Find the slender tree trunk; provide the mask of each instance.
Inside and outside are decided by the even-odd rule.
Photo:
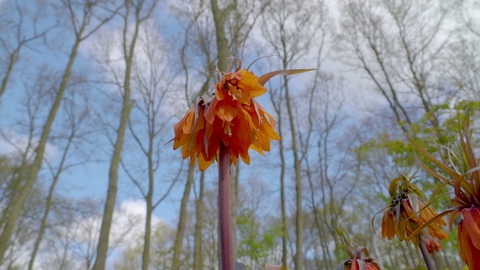
[[[146,217],[145,226],[144,243],[142,257],[142,270],[148,270],[150,258],[150,248],[151,226],[152,214],[154,209],[153,202],[153,194],[155,185],[153,157],[154,135],[153,131],[154,127],[152,124],[152,132],[149,133],[149,142],[147,155],[148,163],[148,170],[149,172],[148,176],[148,180],[149,184],[148,191],[145,197],[147,209],[146,210]],[[151,120],[154,121],[154,119]]]
[[[19,190],[18,194],[14,194],[7,207],[10,211],[8,218],[5,222],[0,238],[0,261],[3,260],[6,250],[8,249],[10,238],[12,234],[15,223],[32,188],[38,176],[38,174],[42,166],[47,141],[55,118],[62,101],[64,93],[67,87],[67,84],[71,75],[71,71],[77,55],[78,49],[82,39],[80,38],[85,28],[84,24],[78,33],[74,44],[70,53],[69,59],[60,85],[53,104],[50,110],[45,123],[43,129],[38,145],[35,150],[35,156],[32,164],[29,169],[25,183]],[[28,167],[24,163],[23,168]]]
[[[127,49],[127,37],[128,17],[131,6],[131,2],[127,0],[126,3],[126,13],[124,29],[124,41],[125,71],[124,85],[123,102],[116,141],[115,143],[109,170],[109,180],[107,194],[102,221],[97,249],[97,254],[93,269],[96,270],[101,270],[105,269],[109,243],[109,239],[118,188],[118,172],[127,124],[130,112],[133,104],[130,100],[131,90],[130,85],[133,62],[134,51],[140,27],[140,12],[142,8],[143,1],[140,1],[135,8],[135,26],[132,38]]]
[[[280,195],[281,209],[282,231],[282,263],[285,268],[287,268],[288,250],[287,243],[288,245],[288,228],[286,208],[285,182],[285,162],[283,141],[280,139],[279,146],[280,158],[281,162],[280,181]],[[278,112],[278,128],[281,138],[282,136],[282,123],[283,123],[281,115],[281,109]]]
[[[51,185],[49,189],[46,201],[45,210],[41,220],[39,231],[37,235],[29,262],[28,266],[28,270],[32,270],[36,256],[42,240],[46,228],[48,217],[52,204],[53,197],[55,188],[58,181],[63,170],[64,162],[65,162],[73,139],[76,133],[73,131],[68,138],[68,142],[62,155],[60,164],[55,174]]]
[[[182,251],[183,241],[185,233],[186,222],[188,209],[187,208],[188,201],[190,196],[191,188],[194,179],[194,175],[195,165],[191,165],[193,166],[189,166],[187,181],[186,182],[183,197],[182,195],[181,205],[178,224],[177,229],[173,250],[172,265],[171,270],[175,270],[179,269],[180,265],[180,256]]]
[[[285,98],[287,107],[287,111],[290,124],[290,128],[292,140],[292,148],[294,160],[295,178],[296,200],[296,244],[295,265],[295,269],[301,270],[303,266],[303,233],[303,223],[304,223],[303,219],[302,200],[303,196],[300,161],[298,154],[298,149],[296,137],[296,133],[294,119],[289,93],[289,86],[288,81],[285,77],[285,84],[284,82],[285,92]],[[284,63],[284,67],[286,70],[286,63]]]
[[[320,218],[318,214],[317,204],[315,198],[314,192],[315,190],[313,185],[312,180],[310,175],[308,175],[309,188],[311,193],[312,206],[312,210],[314,217],[314,225],[317,230],[318,235],[322,248],[323,255],[324,257],[324,261],[329,261],[324,263],[330,267],[331,267],[331,260],[330,255],[329,253],[325,251],[325,248],[324,243],[326,243],[325,239],[323,239],[323,235],[324,235],[322,226],[321,225]]]
[[[152,199],[148,197],[147,198],[147,203],[145,227],[144,242],[142,257],[142,270],[147,270],[149,265],[150,245],[151,228],[151,224],[153,209],[152,204],[148,201]]]
[[[19,50],[20,50],[22,44],[18,44],[20,45],[11,53],[9,58],[8,61],[7,69],[1,84],[0,87],[0,100],[5,91],[15,63],[17,60],[19,54]]]
[[[280,172],[280,194],[281,212],[281,216],[282,246],[282,263],[285,268],[287,268],[288,254],[288,246],[287,248],[288,240],[288,228],[286,208],[285,182],[285,156],[284,149],[283,140],[279,140],[279,154],[281,163]],[[283,132],[282,103],[283,99],[282,97],[282,93],[280,90],[278,105],[276,102],[273,95],[270,95],[271,100],[275,110],[277,114],[277,123],[279,136],[283,139]]]
[[[109,179],[107,197],[102,218],[102,222],[97,250],[97,256],[94,265],[94,270],[101,270],[105,269],[106,260],[108,251],[109,240],[111,225],[113,220],[113,216],[118,188],[118,172],[125,134],[126,124],[132,105],[128,99],[127,101],[127,95],[129,98],[130,92],[124,96],[124,105],[122,110],[116,142],[115,144],[109,171]]]
[[[228,40],[226,36],[225,29],[225,22],[227,18],[228,14],[232,9],[229,7],[221,10],[218,6],[217,0],[211,0],[211,7],[215,25],[216,36],[217,54],[217,58],[218,62],[217,65],[220,71],[224,71],[228,68],[227,64],[228,50]]]
[[[204,184],[204,180],[205,176],[203,171],[200,178],[199,196],[197,200],[196,207],[196,220],[195,231],[194,254],[194,259],[193,270],[203,270],[202,242],[203,215]]]

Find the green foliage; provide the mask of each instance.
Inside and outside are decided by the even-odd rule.
[[[442,145],[448,145],[455,141],[458,133],[458,121],[464,122],[466,118],[466,112],[471,112],[480,111],[480,101],[461,101],[451,108],[446,104],[436,105],[431,112],[427,113],[417,122],[411,124],[409,132],[407,135],[414,139],[419,144],[430,152],[434,154],[437,150],[436,146],[432,142]],[[357,153],[368,152],[374,148],[383,149],[390,155],[397,166],[402,167],[410,167],[415,165],[416,159],[413,148],[405,138],[396,138],[391,133],[386,132],[379,135],[378,138],[371,140],[363,144],[356,149]],[[430,124],[432,120],[433,114],[438,115],[437,119],[443,119],[437,127]]]
[[[473,116],[476,112],[480,111],[480,101],[461,101],[452,106],[446,103],[437,105],[429,112],[424,114],[420,121],[410,124],[408,134],[405,134],[427,151],[435,156],[439,150],[443,153],[445,149],[439,146],[441,145],[449,147],[458,140],[458,135],[459,121],[462,127],[466,120],[468,111]],[[398,169],[406,171],[418,168],[417,163],[420,161],[428,166],[433,170],[439,171],[422,155],[418,155],[409,141],[403,136],[399,138],[394,132],[386,131],[376,138],[366,142],[356,149],[357,154],[366,155],[371,151],[383,151],[393,162]],[[421,170],[416,173],[413,181],[428,197],[435,193],[442,182],[437,179],[432,179]],[[437,196],[432,202],[432,206],[440,212],[443,210],[451,207],[450,196],[451,188],[446,186],[436,193],[443,196]],[[454,232],[450,232],[449,239],[443,241],[442,246],[454,254],[458,251],[457,234]],[[385,200],[387,194],[376,194],[380,199]],[[433,125],[434,121],[438,122],[437,126]],[[475,117],[470,117],[473,122]],[[474,144],[479,142],[471,142]]]
[[[239,233],[238,252],[238,258],[247,257],[258,264],[265,261],[275,248],[277,241],[281,236],[281,232],[280,221],[278,225],[261,223],[254,214],[254,210],[250,209],[241,209],[237,218],[237,228]]]
[[[417,122],[411,124],[409,131],[406,135],[412,138],[417,143],[429,152],[434,153],[438,152],[437,145],[448,145],[455,142],[458,134],[458,121],[464,122],[466,118],[466,112],[474,112],[480,110],[480,101],[462,101],[451,107],[447,104],[436,105],[430,112],[424,114],[422,118]],[[401,138],[396,137],[387,131],[381,134],[377,138],[366,142],[356,149],[357,153],[365,153],[376,149],[385,151],[392,159],[397,168],[404,168],[404,170],[415,167],[417,163],[417,159],[428,164],[423,156],[417,156],[412,145],[407,141],[405,137]],[[426,194],[435,190],[439,183],[436,181],[427,181],[422,178],[418,185],[423,189]],[[438,127],[431,125],[434,113],[437,116],[436,119],[440,119]]]

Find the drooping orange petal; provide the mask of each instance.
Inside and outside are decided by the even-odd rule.
[[[480,222],[480,212],[478,208],[472,207],[469,209],[463,209],[462,211],[462,215],[464,219],[464,226],[465,226],[472,241],[475,247],[475,248],[480,250],[480,228],[479,230]]]
[[[459,251],[461,259],[465,262],[470,269],[477,269],[478,263],[477,261],[480,256],[480,250],[475,247],[474,243],[470,237],[470,235],[467,229],[464,220],[461,220],[458,226],[458,241]]]
[[[238,102],[232,101],[234,100],[225,99],[221,101],[220,101],[216,104],[215,113],[218,117],[224,121],[229,122],[230,122],[237,116],[239,109]]]
[[[219,136],[214,136],[212,140],[208,141],[208,149],[206,145],[206,152],[205,156],[209,159],[217,159],[219,154],[220,145],[220,141]]]
[[[259,78],[252,73],[252,72],[244,70],[240,70],[239,73],[240,73],[242,78],[241,79],[238,84],[239,87],[244,91],[248,91],[248,98],[255,98],[262,95],[267,91],[265,87],[257,81],[259,81]]]
[[[260,126],[259,128],[259,132],[264,135],[265,135],[265,137],[270,139],[273,140],[280,140],[280,136],[278,134],[271,125],[267,124],[267,122],[263,122]]]
[[[207,122],[211,124],[214,122],[216,113],[215,114],[215,110],[217,103],[220,101],[216,98],[214,98],[208,107],[204,115]]]
[[[399,240],[401,241],[405,239],[405,216],[404,218],[405,213],[402,213],[398,222],[396,230],[396,234]]]
[[[380,266],[375,262],[372,260],[371,262],[367,263],[367,265],[366,270],[381,270]]]
[[[243,141],[249,140],[251,134],[250,129],[249,120],[246,118],[244,113],[242,112],[243,113],[239,113],[237,117],[233,123],[232,132],[241,140],[245,140]]]
[[[213,162],[213,160],[207,160],[201,153],[198,158],[198,164],[199,168],[201,171],[205,171]]]
[[[359,265],[356,259],[355,258],[352,262],[351,267],[350,265],[350,270],[359,270],[359,268],[360,270]]]
[[[448,234],[443,229],[439,228],[440,229],[434,229],[436,230],[430,229],[429,232],[430,235],[439,239],[446,239],[448,238]]]
[[[250,164],[250,157],[248,153],[244,156],[242,154],[241,158],[244,163],[248,165]]]
[[[174,138],[174,144],[173,149],[175,150],[179,148],[180,146],[187,145],[190,139],[190,137],[182,133],[180,134]]]
[[[262,148],[254,144],[252,144],[251,146],[250,144],[250,149],[254,150],[255,151],[260,154],[260,155],[265,156],[265,154]]]
[[[182,129],[183,133],[187,134],[191,134],[193,129],[195,119],[194,110],[194,109],[193,106],[187,114],[184,122],[183,123]]]
[[[389,239],[389,240],[393,238],[395,234],[395,227],[393,214],[389,211],[387,209],[387,212],[386,210],[382,219],[382,237]]]

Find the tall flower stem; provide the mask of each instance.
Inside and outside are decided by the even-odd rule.
[[[421,235],[419,238],[419,245],[420,249],[428,270],[432,270],[437,269],[433,264],[430,256],[429,255],[424,242],[424,239]]]
[[[220,237],[221,259],[222,270],[234,270],[233,246],[232,241],[230,205],[230,154],[229,147],[224,145],[221,141],[219,152],[219,217]]]

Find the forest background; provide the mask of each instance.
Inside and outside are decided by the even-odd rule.
[[[213,165],[203,174],[172,149],[173,127],[199,97],[212,92],[217,79],[216,64],[232,56],[241,59],[257,76],[272,70],[291,68],[316,68],[315,72],[273,79],[266,85],[268,92],[258,100],[276,119],[281,141],[273,143],[265,158],[253,153],[251,164],[234,167],[232,179],[236,256],[246,269],[261,269],[265,263],[284,264],[290,269],[332,269],[346,257],[335,229],[341,227],[360,245],[368,247],[371,256],[386,269],[415,269],[424,265],[414,245],[381,239],[380,218],[371,219],[388,205],[388,186],[391,180],[403,174],[413,176],[414,181],[429,197],[439,184],[418,170],[414,153],[405,140],[405,133],[435,153],[434,141],[447,145],[455,141],[458,113],[471,112],[476,139],[480,91],[480,7],[479,1],[437,0],[293,1],[281,0],[212,1],[124,0],[0,0],[0,269],[218,269],[217,173]],[[442,269],[461,269],[464,265],[458,257],[456,233],[452,232],[435,257]],[[446,208],[448,195],[432,203],[439,211]]]

